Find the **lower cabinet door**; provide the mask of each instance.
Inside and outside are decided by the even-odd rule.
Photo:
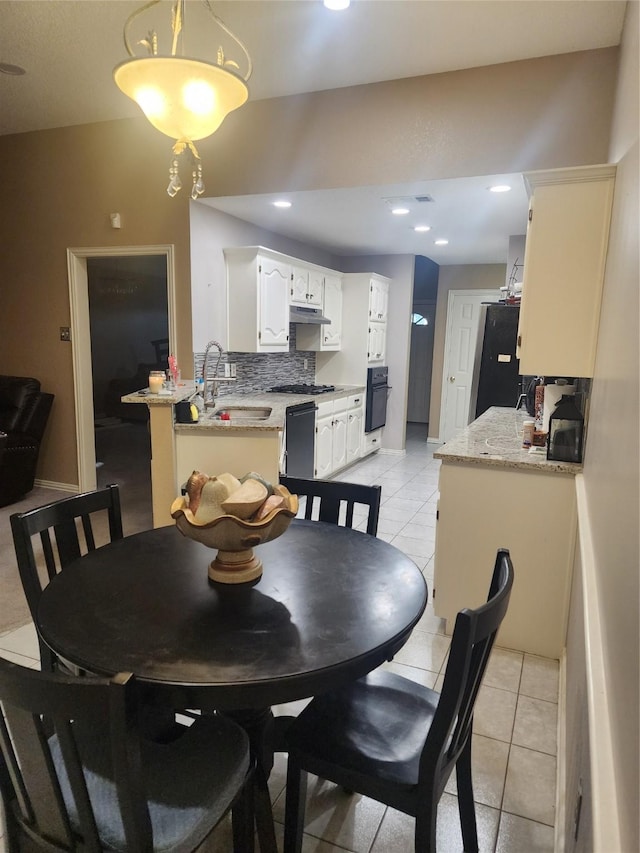
[[[315,448],[315,476],[319,479],[324,479],[331,475],[333,460],[332,456],[333,438],[333,415],[326,418],[318,419],[316,423]]]
[[[348,418],[347,411],[334,416],[333,426],[332,471],[342,468],[347,464],[347,428]]]

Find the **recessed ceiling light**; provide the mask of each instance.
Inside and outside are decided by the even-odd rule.
[[[335,11],[339,11],[348,8],[350,4],[350,0],[323,0],[323,5],[328,9]]]
[[[404,207],[394,207],[391,212],[395,215],[405,215],[409,213],[410,212],[408,208]]]
[[[419,225],[414,227],[414,231],[419,232],[427,232],[431,230],[431,226],[425,225]]]
[[[290,201],[284,200],[277,200],[273,202],[273,206],[280,208],[289,208],[293,205]]]
[[[495,185],[488,188],[492,192],[496,193],[500,193],[507,192],[511,190],[511,186],[504,184],[502,185]]]
[[[435,245],[447,245],[449,241],[446,239],[438,239],[434,241]]]

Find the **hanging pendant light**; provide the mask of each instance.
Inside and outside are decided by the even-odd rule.
[[[174,0],[171,4],[171,51],[162,53],[157,32],[152,30],[136,44],[146,49],[148,56],[137,56],[130,44],[129,30],[133,20],[165,0],[151,0],[128,17],[124,27],[124,44],[130,58],[117,65],[113,73],[116,85],[139,105],[150,122],[156,129],[175,140],[169,172],[168,195],[175,196],[182,186],[178,171],[180,155],[189,157],[192,176],[192,198],[196,199],[205,189],[202,174],[202,166],[195,142],[214,133],[229,113],[243,105],[248,99],[247,83],[252,71],[252,63],[246,48],[213,11],[209,0],[202,0],[208,12],[225,33],[231,37],[243,52],[247,70],[243,77],[236,62],[225,57],[222,47],[218,47],[214,62],[181,55],[185,22],[185,0]]]

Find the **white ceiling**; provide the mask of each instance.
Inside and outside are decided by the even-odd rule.
[[[319,0],[229,0],[211,3],[215,11],[247,45],[255,67],[249,83],[250,99],[259,99],[433,73],[619,44],[625,5],[624,0],[354,0],[346,12],[328,12]],[[437,181],[410,185],[292,194],[293,208],[275,213],[262,196],[218,200],[215,205],[239,217],[340,253],[423,253],[440,263],[505,261],[507,235],[525,232],[526,204],[521,176],[513,176],[514,191],[498,196],[486,192],[489,178],[471,181]],[[126,0],[0,0],[0,62],[22,66],[28,72],[23,76],[0,75],[0,135],[135,116],[138,108],[114,86],[111,69],[126,57],[121,33],[126,16],[143,4]],[[189,54],[212,56],[221,38],[200,0],[187,0],[185,32],[190,37]],[[391,220],[382,198],[431,194],[435,203],[420,205],[419,217],[433,226],[428,235],[413,235],[405,217]],[[435,235],[448,237],[451,243],[442,252],[432,247]],[[172,5],[164,0],[158,9]],[[226,55],[236,58],[226,45]]]

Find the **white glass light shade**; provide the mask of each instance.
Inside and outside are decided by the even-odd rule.
[[[159,131],[176,140],[185,139],[192,141],[202,139],[214,133],[229,113],[244,104],[248,98],[248,87],[242,78],[226,68],[208,62],[180,57],[151,56],[128,60],[116,66],[113,73],[116,85],[128,96],[138,103],[152,125]]]

